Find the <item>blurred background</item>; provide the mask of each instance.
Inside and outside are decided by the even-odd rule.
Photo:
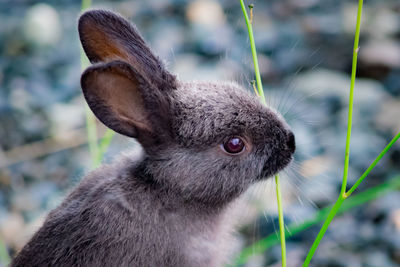
[[[5,266],[8,258],[13,256],[26,242],[43,221],[47,212],[58,205],[65,196],[93,166],[88,148],[85,124],[85,106],[79,84],[81,71],[77,21],[81,6],[80,0],[39,1],[29,0],[0,0],[0,266]],[[337,0],[256,0],[246,3],[255,5],[253,26],[267,101],[284,115],[295,133],[298,147],[294,163],[281,176],[286,224],[299,223],[311,217],[319,209],[333,202],[338,196],[343,168],[347,115],[347,105],[357,5],[357,1]],[[110,9],[120,13],[135,23],[155,51],[181,80],[234,80],[252,91],[253,69],[247,33],[238,0],[197,0],[93,1],[93,7]],[[356,84],[349,178],[351,186],[400,128],[400,2],[396,0],[365,0],[361,32],[358,77]],[[400,266],[400,192],[398,187],[375,199],[357,207],[335,219],[318,250],[311,266]],[[250,189],[245,198],[249,205],[241,214],[238,250],[270,234],[277,234],[278,227],[274,184],[272,179]],[[400,144],[395,144],[356,192],[376,186],[392,179],[400,179]],[[288,266],[299,266],[321,226],[317,225],[287,239]],[[280,245],[250,258],[245,266],[280,266]],[[103,161],[111,161],[115,155],[137,143],[115,134]],[[104,133],[104,127],[98,123],[99,137]]]

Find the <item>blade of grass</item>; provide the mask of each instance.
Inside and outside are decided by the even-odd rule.
[[[244,4],[243,0],[239,0],[245,20],[248,32],[252,55],[254,66],[254,70],[256,78],[257,86],[258,96],[263,104],[266,105],[266,102],[264,94],[258,62],[257,54],[256,49],[252,27],[253,15],[253,9],[254,5],[249,5],[250,12],[251,18],[248,17],[246,8]],[[277,197],[278,208],[279,224],[281,245],[282,267],[286,267],[286,253],[285,234],[285,230],[283,212],[282,202],[281,191],[279,180],[279,175],[277,174],[275,178]],[[256,86],[252,83],[253,88]]]
[[[239,0],[242,10],[246,25],[248,32],[252,55],[254,66],[254,70],[256,78],[258,93],[259,96],[264,105],[265,104],[266,104],[260,73],[259,68],[256,49],[253,32],[252,27],[252,25],[247,14],[246,8],[244,4],[243,0]],[[250,9],[252,9],[254,5],[249,5]]]
[[[110,143],[114,135],[113,131],[109,129],[106,131],[100,143],[98,143],[97,138],[97,132],[96,121],[95,117],[88,106],[86,106],[86,126],[88,138],[89,149],[92,161],[93,167],[99,166]],[[81,66],[83,71],[90,64],[88,59],[85,54],[81,46]],[[81,5],[81,10],[82,12],[90,7],[92,2],[91,0],[82,0]]]
[[[355,83],[357,63],[357,60],[359,48],[359,39],[361,24],[361,19],[363,3],[363,0],[359,0],[358,5],[356,28],[354,42],[352,63],[351,80],[349,96],[348,118],[346,142],[345,155],[345,159],[343,173],[343,177],[341,191],[341,196],[345,193],[347,185],[348,169],[349,165],[350,147],[350,143],[352,123],[353,103],[353,98]]]
[[[337,216],[351,209],[366,203],[393,191],[400,190],[400,176],[396,176],[390,180],[368,189],[344,200],[343,205],[338,209]],[[238,266],[247,262],[251,256],[262,253],[271,247],[279,243],[279,239],[275,233],[260,240],[248,247],[242,250],[242,251],[236,260],[234,266]],[[326,218],[333,206],[329,206],[320,210],[311,218],[299,224],[290,224],[285,232],[287,236],[293,236],[321,222]]]
[[[330,211],[322,227],[309,252],[303,266],[308,266],[312,257],[312,253],[311,255],[310,252],[315,253],[316,250],[321,240],[333,218],[340,208],[341,205],[346,198],[348,198],[367,176],[382,158],[400,137],[400,131],[389,143],[382,151],[351,188],[349,191],[345,192],[345,194],[341,194],[336,202]]]
[[[81,11],[83,11],[87,9],[91,6],[92,2],[92,0],[82,0],[81,5]]]
[[[282,267],[286,267],[286,246],[285,233],[285,229],[283,213],[282,199],[280,185],[279,178],[279,174],[275,175],[276,190],[277,198],[278,209],[279,227],[281,245],[281,249]]]
[[[8,266],[9,262],[10,264],[11,259],[8,252],[7,247],[4,241],[0,238],[0,263],[5,266]]]
[[[376,165],[387,152],[400,137],[400,131],[390,142],[382,151],[378,156],[371,164],[358,180],[356,182],[345,194],[346,197],[350,196],[367,176]]]
[[[86,105],[85,113],[86,117],[86,127],[88,139],[89,149],[93,165],[96,165],[96,160],[99,153],[99,149],[97,141],[96,119],[95,118],[89,107]],[[90,65],[89,61],[84,52],[82,46],[80,50],[81,67],[82,71],[87,67]],[[91,6],[91,0],[82,0],[81,5],[81,10],[82,12],[87,9]]]
[[[319,245],[319,244],[327,230],[329,226],[336,214],[339,210],[342,204],[345,199],[342,194],[341,194],[337,200],[334,204],[324,222],[316,238],[313,243],[302,266],[304,267],[309,265],[310,262],[315,252]]]
[[[96,118],[95,120],[95,118],[89,107],[86,105],[85,113],[86,117],[86,128],[88,139],[89,150],[91,157],[93,166],[94,165],[95,165],[96,158],[99,153],[99,149],[97,141]]]
[[[361,24],[361,19],[363,3],[363,0],[359,0],[357,14],[356,27],[353,50],[352,67],[351,76],[351,80],[349,96],[348,116],[347,129],[346,142],[345,155],[345,159],[343,171],[343,176],[341,189],[340,194],[337,200],[329,213],[327,218],[312,245],[303,264],[303,267],[308,266],[320,243],[330,224],[341,205],[346,197],[346,193],[348,173],[350,150],[350,143],[352,123],[353,101],[354,90],[356,74],[358,52],[359,50],[359,39]]]
[[[303,267],[308,265],[310,263],[311,259],[324,235],[328,227],[336,214],[340,209],[342,204],[354,191],[361,183],[367,176],[382,158],[393,145],[400,137],[400,133],[398,133],[391,141],[382,151],[378,156],[362,175],[348,192],[341,194],[330,211],[323,225],[308,254],[304,263],[303,262]],[[395,186],[399,186],[399,180]]]
[[[94,162],[95,166],[101,165],[100,164],[101,162],[107,149],[108,148],[115,133],[115,132],[110,129],[107,129],[99,145],[98,153],[97,153],[96,157],[96,161]]]

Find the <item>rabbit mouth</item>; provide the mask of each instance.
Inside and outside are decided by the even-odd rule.
[[[293,158],[293,153],[291,153],[286,157],[282,158],[273,160],[267,160],[264,165],[261,173],[258,179],[259,180],[264,180],[269,178],[286,168],[291,162]]]

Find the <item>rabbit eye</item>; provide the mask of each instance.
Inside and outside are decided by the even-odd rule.
[[[234,137],[232,138],[231,138],[223,144],[221,145],[224,151],[228,153],[229,154],[238,154],[245,150],[245,144],[242,139],[241,139],[238,137]]]

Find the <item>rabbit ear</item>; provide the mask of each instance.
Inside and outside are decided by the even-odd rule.
[[[112,61],[112,62],[94,65],[88,68],[82,75],[81,80],[81,84],[85,98],[89,106],[100,121],[113,130],[124,135],[136,138],[143,144],[154,141],[155,137],[154,133],[160,131],[159,127],[167,124],[168,105],[164,94],[162,94],[139,73],[127,63],[120,61]],[[162,132],[166,132],[164,128]],[[161,135],[157,134],[157,138]]]
[[[93,10],[85,13],[80,17],[78,28],[81,42],[84,50],[89,59],[92,63],[103,62],[105,63],[116,60],[121,60],[127,62],[143,76],[150,80],[159,88],[165,90],[175,86],[175,76],[166,71],[161,62],[151,51],[135,28],[126,20],[120,16],[108,11],[100,10]]]

